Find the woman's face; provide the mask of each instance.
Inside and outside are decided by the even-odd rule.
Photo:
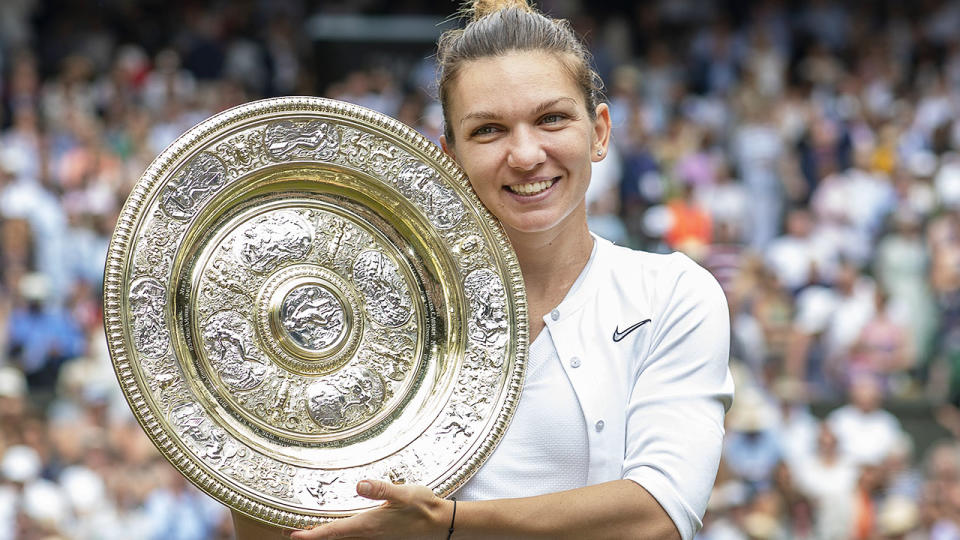
[[[542,52],[514,52],[503,56],[485,58],[465,63],[451,87],[448,114],[454,141],[442,140],[443,147],[463,168],[481,201],[503,224],[510,234],[561,230],[565,225],[585,222],[584,196],[590,179],[591,162],[601,160],[609,140],[610,120],[606,105],[600,104],[595,120],[590,119],[582,92],[556,55]]]

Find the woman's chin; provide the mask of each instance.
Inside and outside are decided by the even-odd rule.
[[[540,216],[524,216],[520,218],[501,221],[509,235],[533,235],[547,233],[556,230],[562,229],[565,223],[563,219],[553,216],[542,215]]]

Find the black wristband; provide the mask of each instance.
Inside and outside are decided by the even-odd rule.
[[[457,502],[455,498],[453,498],[453,512],[448,533],[447,540],[450,540],[454,531],[454,522],[455,522]]]

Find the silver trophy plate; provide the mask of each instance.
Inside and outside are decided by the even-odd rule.
[[[488,457],[504,433],[519,399],[528,338],[525,297],[517,260],[499,224],[479,202],[459,168],[434,145],[396,120],[360,107],[321,98],[295,97],[252,102],[223,112],[190,129],[159,156],[138,181],[124,207],[110,245],[104,283],[106,331],[115,371],[135,416],[164,456],[196,486],[225,504],[263,522],[299,529],[379,505],[355,494],[356,482],[366,478],[425,485],[444,497],[462,485]]]

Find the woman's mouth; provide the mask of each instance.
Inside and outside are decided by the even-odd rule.
[[[534,182],[505,186],[513,193],[524,196],[531,196],[539,194],[548,189],[557,182],[557,178],[550,179]]]

